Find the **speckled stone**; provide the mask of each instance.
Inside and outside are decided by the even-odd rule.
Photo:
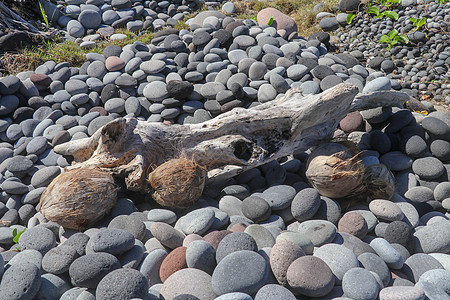
[[[359,267],[359,263],[356,256],[352,251],[344,246],[336,244],[326,244],[315,250],[313,255],[319,258],[325,262],[330,268],[334,276],[336,283],[340,284],[345,273],[352,268]]]
[[[382,289],[379,294],[379,296],[380,300],[423,300],[425,297],[424,291],[421,288],[412,286],[390,286],[392,287],[387,287]]]
[[[288,268],[293,261],[300,257],[305,255],[305,253],[301,247],[297,244],[293,242],[285,240],[281,240],[276,243],[272,248],[270,254],[270,266],[273,273],[279,284],[283,285],[287,285],[287,278],[286,276]]]
[[[304,295],[312,297],[319,297],[327,295],[333,288],[335,281],[333,274],[329,266],[320,258],[313,256],[303,256],[298,258],[289,265],[287,272],[287,281],[294,294],[299,295]]]
[[[265,259],[259,254],[255,252],[246,250],[240,250],[232,253],[225,257],[219,262],[212,275],[212,286],[214,291],[217,295],[221,295],[232,292],[243,292],[251,295],[257,292],[264,284],[268,276],[268,267]]]
[[[395,269],[399,269],[403,266],[404,262],[402,257],[399,252],[392,247],[385,239],[381,238],[374,238],[370,243],[370,245],[376,252],[386,263],[389,267]]]
[[[212,287],[211,281],[212,279],[210,275],[203,271],[193,268],[186,268],[188,269],[183,269],[176,272],[165,281],[160,290],[161,296],[165,299],[175,299],[179,298],[186,299],[201,299],[210,300],[215,299],[216,295]]]
[[[379,290],[379,286],[374,276],[368,270],[361,268],[357,267],[350,270],[345,274],[342,280],[342,286],[345,296],[354,299],[361,299],[374,300],[377,298]]]
[[[353,235],[361,239],[365,237],[368,231],[368,226],[366,221],[362,215],[356,212],[350,212],[346,214],[339,220],[338,225],[338,231],[341,232],[345,232]]]
[[[403,271],[411,281],[417,283],[422,275],[426,272],[430,270],[439,269],[444,269],[442,265],[434,258],[430,255],[423,253],[417,253],[410,256],[405,262],[405,266],[403,269]]]
[[[224,258],[228,255],[234,252],[244,250],[257,251],[258,249],[256,242],[252,236],[246,233],[242,232],[235,232],[226,235],[220,242],[217,247],[216,252],[216,261],[219,263]]]
[[[320,194],[316,190],[312,188],[305,188],[298,192],[295,196],[291,204],[291,211],[294,218],[300,222],[305,221],[312,218],[319,208],[321,204]]]
[[[369,203],[369,207],[370,211],[378,217],[385,220],[390,221],[397,221],[401,220],[405,217],[404,216],[400,208],[394,203],[390,201],[381,199],[375,199],[377,200],[373,200]]]
[[[332,223],[328,221],[322,220],[309,220],[301,223],[298,228],[298,232],[304,235],[310,239],[314,245],[318,247],[327,243],[331,242],[335,237],[337,230],[336,226]]]
[[[181,246],[181,247],[176,248],[169,253],[164,259],[161,264],[159,274],[162,282],[164,283],[166,279],[170,277],[174,273],[182,269],[187,268],[186,255],[186,247]]]
[[[136,270],[129,268],[121,268],[108,273],[98,284],[95,294],[96,299],[101,300],[123,299],[144,298],[147,296],[149,287],[148,282],[143,274]]]

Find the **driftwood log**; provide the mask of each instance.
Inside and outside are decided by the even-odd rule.
[[[228,178],[250,169],[287,155],[307,149],[329,139],[333,134],[338,124],[349,112],[384,106],[402,106],[410,97],[403,93],[392,91],[385,91],[366,94],[358,94],[358,89],[351,84],[343,83],[320,94],[303,96],[296,90],[289,90],[284,97],[249,109],[238,108],[205,122],[199,124],[173,125],[143,121],[132,118],[114,120],[101,128],[89,138],[68,142],[55,147],[54,151],[61,154],[73,156],[75,162],[67,169],[90,168],[103,170],[116,177],[124,178],[127,188],[134,191],[148,191],[147,178],[152,169],[173,158],[184,157],[193,160],[207,170],[207,184],[217,179]]]
[[[86,228],[102,218],[115,203],[117,196],[117,187],[110,179],[124,179],[128,190],[144,192],[153,192],[153,199],[164,206],[177,207],[193,204],[201,195],[205,184],[218,180],[228,178],[250,169],[287,155],[310,148],[330,139],[340,121],[350,111],[372,108],[380,106],[401,106],[409,97],[403,93],[386,91],[363,95],[357,95],[358,90],[355,86],[343,83],[321,94],[302,97],[299,91],[291,90],[282,98],[248,109],[236,108],[213,119],[199,124],[172,125],[142,121],[132,118],[114,120],[98,130],[89,138],[72,141],[56,146],[53,151],[61,154],[73,156],[74,160],[72,166],[67,167],[64,173],[55,178],[40,199],[39,210],[48,219],[54,221],[67,228],[81,230]]]

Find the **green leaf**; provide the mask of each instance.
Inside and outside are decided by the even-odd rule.
[[[48,27],[49,27],[49,23],[47,17],[47,16],[43,7],[41,3],[41,0],[38,0],[40,11],[44,21],[47,26]]]
[[[398,20],[399,16],[396,12],[392,11],[387,11],[383,13],[385,14],[385,15],[390,18],[394,20]]]
[[[348,13],[346,20],[347,24],[351,24],[355,16],[355,14],[350,13],[349,15]]]
[[[273,20],[274,22],[273,16],[270,16],[270,18],[268,22],[267,21],[267,25],[271,26],[273,24]]]
[[[388,36],[387,35],[383,35],[383,37],[382,35],[379,41],[381,43],[386,43],[390,42],[390,40]]]
[[[391,46],[398,44],[398,40],[396,39],[395,39],[391,42]]]
[[[16,243],[18,243],[20,237],[23,233],[24,231],[25,233],[26,228],[21,231],[22,232],[17,233],[17,229],[15,227],[13,230],[13,241]]]
[[[257,16],[255,16],[250,19],[253,20],[257,22]]]
[[[416,26],[419,28],[425,25],[427,21],[427,18],[426,17],[422,17]]]
[[[378,8],[379,7],[372,6],[368,8],[367,13],[370,14],[375,14],[377,17],[380,13],[380,12]]]
[[[398,41],[402,42],[400,43],[408,44],[409,42],[409,38],[407,36],[403,35],[398,35],[397,37]]]
[[[389,38],[390,39],[392,40],[397,34],[398,36],[398,32],[397,30],[394,30],[390,31],[387,35]]]
[[[409,18],[409,19],[415,26],[415,22],[418,20],[415,18]]]

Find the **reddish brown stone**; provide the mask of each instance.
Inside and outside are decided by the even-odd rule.
[[[362,129],[364,124],[362,116],[359,111],[355,111],[348,114],[347,115],[344,119],[342,119],[340,123],[339,122],[340,127],[344,132],[349,133],[360,130]]]
[[[187,268],[186,255],[186,247],[181,246],[175,249],[169,253],[163,261],[160,268],[160,277],[162,282],[164,283],[167,278],[168,278],[174,273],[182,269]]]
[[[203,239],[211,244],[216,251],[217,249],[217,247],[221,240],[227,235],[231,233],[232,233],[232,231],[226,230],[223,230],[219,231],[213,231],[204,236]]]
[[[107,70],[112,72],[113,71],[118,71],[122,69],[125,65],[125,62],[119,57],[115,56],[111,56],[106,59],[105,64]]]
[[[237,223],[233,225],[232,225],[230,229],[228,229],[232,232],[244,232],[248,225],[243,223]]]
[[[108,114],[108,113],[105,108],[104,108],[100,106],[94,106],[96,107],[92,107],[89,111],[90,112],[99,112],[100,114],[100,116],[107,116]]]
[[[278,30],[285,30],[285,36],[289,36],[292,33],[298,30],[296,22],[289,16],[284,14],[275,8],[269,7],[270,8],[265,8],[260,11],[257,15],[257,20],[259,25],[264,25],[268,23],[271,17],[273,18],[273,22],[272,26],[273,26]]]
[[[30,76],[30,80],[35,84],[43,87],[47,87],[51,84],[52,80],[48,75],[44,74],[33,74]]]
[[[346,214],[339,220],[338,225],[338,231],[341,232],[345,232],[355,236],[361,239],[365,237],[368,231],[368,227],[367,223],[363,217],[359,213],[355,212],[351,212]]]

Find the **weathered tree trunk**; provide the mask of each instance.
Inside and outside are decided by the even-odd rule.
[[[260,105],[250,109],[236,108],[213,119],[199,124],[171,125],[141,121],[132,118],[115,120],[104,126],[89,138],[68,142],[55,147],[53,151],[65,155],[72,155],[75,163],[67,169],[82,168],[94,168],[106,171],[114,176],[123,177],[128,189],[138,191],[146,191],[148,186],[146,179],[153,168],[172,158],[185,157],[193,160],[208,170],[208,182],[221,178],[231,177],[246,170],[298,151],[303,151],[331,137],[340,121],[350,111],[366,109],[382,106],[401,106],[409,97],[403,93],[388,91],[357,95],[358,89],[352,85],[344,83],[317,95],[310,95],[303,97],[295,90],[290,90],[283,98]]]

